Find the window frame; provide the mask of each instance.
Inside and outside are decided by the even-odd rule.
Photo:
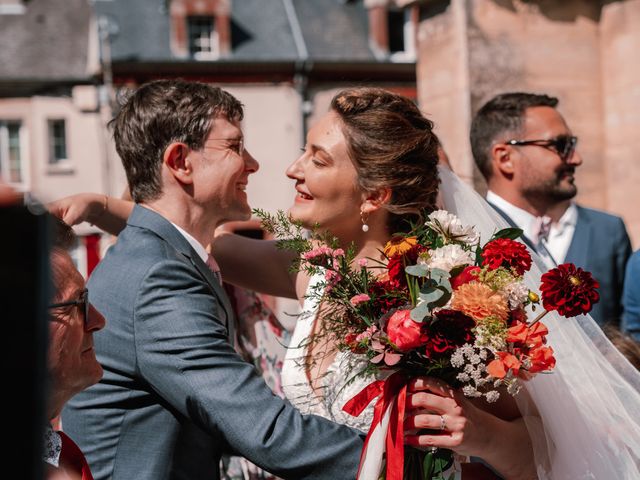
[[[28,171],[26,163],[25,146],[25,130],[23,119],[13,118],[0,118],[0,172],[2,179],[10,185],[20,190],[26,190],[28,186]],[[9,134],[9,125],[17,125],[18,129],[17,132],[18,162],[19,180],[15,181],[11,177],[12,168],[10,154],[11,144]]]
[[[216,60],[220,58],[220,41],[219,34],[216,23],[216,17],[213,15],[190,15],[186,17],[187,43],[188,55],[195,60]],[[205,30],[203,27],[206,21],[211,28],[208,36],[202,34]],[[196,37],[193,32],[197,22],[200,22],[199,29],[199,35]],[[202,44],[204,39],[208,40],[207,50],[203,50]]]
[[[70,163],[69,148],[67,121],[65,117],[51,117],[46,119],[47,125],[47,164],[48,168],[54,171],[57,170],[67,170],[71,167]],[[64,130],[63,133],[63,140],[64,156],[58,157],[56,150],[57,145],[55,144],[56,140],[54,131],[55,125],[60,123],[61,122]]]

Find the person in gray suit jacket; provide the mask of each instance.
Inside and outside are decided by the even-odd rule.
[[[62,424],[86,455],[96,479],[150,480],[218,478],[220,454],[234,451],[280,477],[302,479],[355,478],[364,438],[355,431],[314,416],[304,416],[270,390],[249,363],[244,362],[232,346],[234,323],[231,309],[203,245],[210,240],[216,227],[225,221],[249,219],[250,213],[245,191],[249,175],[258,170],[258,163],[244,148],[240,122],[244,113],[240,102],[222,89],[200,83],[163,80],[143,85],[127,101],[113,122],[116,147],[122,160],[136,205],[118,239],[92,274],[89,283],[93,304],[108,318],[108,326],[94,339],[97,356],[105,371],[101,382],[76,396],[63,411]]]
[[[591,315],[601,326],[607,323],[619,324],[622,309],[621,302],[626,262],[631,253],[631,245],[623,220],[619,217],[593,209],[582,207],[572,201],[576,194],[575,171],[582,163],[582,158],[576,149],[577,139],[557,109],[558,99],[550,96],[527,93],[504,93],[493,98],[480,108],[472,122],[470,137],[473,155],[476,163],[488,184],[487,200],[510,224],[523,230],[523,240],[540,255],[549,268],[567,261],[591,272],[600,285],[600,302],[594,305]]]

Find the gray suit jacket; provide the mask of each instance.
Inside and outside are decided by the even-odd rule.
[[[239,454],[281,477],[319,479],[355,478],[364,438],[353,430],[314,416],[303,416],[287,402],[274,395],[254,369],[234,352],[228,336],[233,320],[228,299],[206,265],[179,232],[165,218],[150,210],[136,205],[124,231],[93,273],[88,285],[91,303],[107,318],[106,328],[94,335],[98,359],[104,368],[104,376],[100,383],[75,396],[62,412],[63,427],[86,454],[96,480],[219,479],[219,458],[224,451]]]
[[[631,253],[631,243],[623,221],[620,217],[596,210],[578,206],[578,217],[574,234],[565,259],[563,263],[573,263],[577,266],[589,271],[599,283],[600,300],[591,311],[591,315],[598,324],[612,323],[618,325],[620,321],[622,310],[621,302],[626,263]],[[512,226],[517,226],[509,216],[495,205],[491,204],[494,209]],[[535,251],[535,246],[530,239],[523,237],[523,241]]]

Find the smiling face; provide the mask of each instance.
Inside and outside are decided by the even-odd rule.
[[[248,181],[248,176],[258,170],[259,166],[257,161],[243,148],[244,140],[239,120],[230,120],[223,116],[217,116],[212,123],[212,128],[202,150],[190,153],[194,168],[193,196],[196,201],[206,205],[214,211],[218,212],[222,217],[220,221],[245,220],[250,218],[251,210],[247,200],[246,189]]]
[[[294,203],[289,212],[293,219],[300,221],[308,228],[316,224],[338,236],[343,232],[351,232],[360,228],[360,209],[364,199],[362,191],[358,188],[356,170],[347,153],[346,141],[342,131],[340,117],[331,110],[309,131],[304,152],[287,170],[286,175],[295,181],[296,196]]]
[[[530,198],[546,198],[556,201],[568,200],[576,196],[575,173],[576,167],[582,164],[582,158],[576,150],[564,162],[558,153],[551,148],[534,145],[513,147],[516,153],[515,173],[519,182],[518,188],[522,196]],[[544,140],[553,139],[559,136],[568,136],[572,134],[565,121],[555,108],[545,106],[528,108],[525,112],[522,140]]]
[[[50,338],[48,357],[48,366],[55,394],[60,397],[69,398],[101,379],[103,371],[96,358],[92,333],[104,327],[106,319],[91,305],[89,311],[89,317],[85,322],[83,306],[71,305],[51,309],[49,330]],[[66,252],[54,250],[51,256],[52,268],[54,272],[54,280],[57,293],[55,302],[60,303],[78,300],[85,286],[84,280],[73,264],[72,260]]]

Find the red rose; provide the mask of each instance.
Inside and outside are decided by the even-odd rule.
[[[423,345],[429,338],[424,330],[424,324],[415,321],[410,318],[410,310],[399,310],[392,314],[387,323],[386,330],[389,339],[400,351],[405,352]]]
[[[473,335],[471,330],[475,325],[474,320],[461,312],[454,310],[440,310],[437,314],[437,320],[433,321],[428,328],[428,340],[425,346],[425,353],[428,358],[433,358],[442,357],[450,351],[455,349],[467,343],[473,343]]]
[[[548,311],[556,310],[565,317],[570,317],[589,312],[595,303],[599,302],[599,295],[596,290],[600,284],[592,277],[591,273],[575,266],[570,263],[565,263],[545,273],[541,278],[542,306]]]
[[[507,267],[513,267],[519,275],[522,275],[531,268],[532,261],[531,257],[524,244],[507,238],[500,238],[492,241],[486,244],[482,251],[483,265],[487,265],[492,269],[496,269],[502,266]]]
[[[481,270],[481,268],[477,266],[466,266],[460,273],[454,277],[450,279],[450,283],[453,290],[457,290],[461,285],[468,283],[477,279],[478,274]]]

